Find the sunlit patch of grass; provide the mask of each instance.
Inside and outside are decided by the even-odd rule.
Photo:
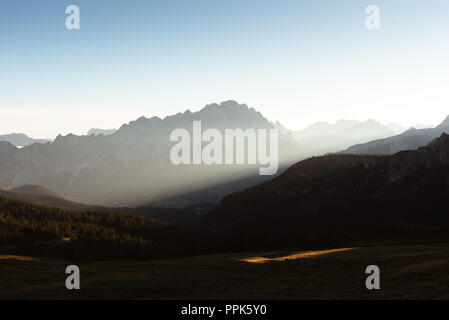
[[[272,258],[257,256],[259,257],[250,257],[241,259],[239,260],[243,262],[254,263],[265,263],[275,261],[283,261],[290,260],[303,259],[321,255],[353,250],[357,248],[340,248],[338,249],[323,250],[313,251],[308,251],[302,252],[286,255],[280,257]]]
[[[46,259],[27,256],[11,255],[0,255],[0,260],[14,260],[30,262],[41,262]]]

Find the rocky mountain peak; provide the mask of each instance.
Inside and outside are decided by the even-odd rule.
[[[173,130],[181,128],[191,132],[193,128],[193,121],[202,121],[201,129],[213,128],[222,131],[228,129],[271,129],[275,126],[255,110],[234,101],[226,101],[219,104],[211,104],[199,111],[179,113],[162,119],[157,117],[141,117],[124,125],[112,135],[88,135],[78,136],[71,134],[64,136],[60,135],[50,144],[34,144],[19,150],[6,142],[0,145],[0,185],[10,188],[28,184],[41,185],[52,190],[56,190],[65,197],[72,200],[91,204],[126,205],[152,201],[166,201],[166,198],[177,197],[182,194],[193,199],[193,191],[204,186],[211,186],[200,201],[217,201],[220,196],[261,180],[256,173],[258,168],[252,165],[211,167],[175,166],[170,160],[170,151],[174,144],[170,140],[170,135]],[[290,137],[279,136],[279,165],[283,166],[304,157],[305,153]],[[234,186],[227,181],[239,181]]]

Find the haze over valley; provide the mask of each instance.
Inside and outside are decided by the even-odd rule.
[[[271,319],[292,318],[279,316],[266,300],[291,299],[297,316],[299,299],[449,299],[449,94],[449,30],[449,1],[377,0],[375,4],[351,0],[209,1],[99,0],[49,1],[5,0],[0,4],[0,197],[0,299],[170,299],[173,310],[158,302],[145,309],[156,314],[152,306],[163,306],[165,319],[174,311],[179,319],[195,310],[192,299],[250,300],[234,303],[247,307],[263,299]]]
[[[373,120],[362,121],[350,120],[340,120],[334,124],[319,122],[299,131],[292,131],[285,128],[278,122],[268,120],[257,110],[231,100],[218,104],[210,104],[196,112],[187,111],[162,119],[157,117],[147,118],[143,117],[122,126],[117,130],[91,129],[86,136],[59,135],[52,142],[29,139],[28,144],[18,149],[7,140],[0,143],[1,158],[0,167],[0,185],[4,188],[13,188],[25,185],[39,185],[59,193],[70,200],[94,205],[117,206],[129,206],[150,205],[180,207],[202,202],[219,203],[223,196],[267,179],[259,175],[255,165],[205,165],[195,166],[183,165],[175,166],[170,161],[170,134],[174,129],[183,128],[192,133],[192,121],[201,121],[203,129],[215,128],[223,132],[226,128],[253,129],[268,129],[279,128],[279,173],[292,164],[306,158],[341,151],[352,146],[383,138],[396,139],[418,132],[409,139],[410,144],[397,145],[389,152],[353,152],[358,153],[393,153],[401,150],[417,148],[424,145],[444,131],[443,124],[434,129],[412,129],[398,135],[389,127]],[[423,132],[424,138],[420,138],[419,133]],[[225,145],[223,151],[230,147]]]

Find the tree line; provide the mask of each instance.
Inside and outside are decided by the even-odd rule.
[[[153,219],[126,213],[117,213],[105,211],[89,212],[75,212],[33,204],[22,201],[0,197],[0,247],[14,248],[15,252],[22,254],[61,258],[69,260],[138,259],[166,258],[187,255],[194,253],[194,240],[192,234],[163,222]]]

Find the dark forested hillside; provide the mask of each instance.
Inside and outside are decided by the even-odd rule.
[[[31,204],[23,201],[0,197],[0,247],[6,248],[22,254],[64,258],[68,260],[136,259],[145,259],[171,257],[183,255],[190,253],[191,243],[190,235],[174,227],[160,221],[131,214],[106,212],[102,211],[94,212],[72,212],[60,209]]]
[[[211,211],[217,207],[217,205],[209,203],[198,203],[182,208],[174,208],[152,207],[149,206],[145,207],[140,207],[133,209],[136,214],[145,217],[150,217],[162,221],[167,222],[172,225],[185,229],[193,230],[198,228],[201,222],[207,213]]]
[[[222,201],[221,205],[206,218],[203,227],[209,236],[215,239],[214,246],[229,250],[234,249],[248,250],[290,245],[294,246],[313,243],[324,243],[336,245],[341,241],[394,237],[405,240],[408,236],[448,236],[449,221],[449,136],[445,134],[427,146],[414,151],[405,151],[392,156],[336,155],[313,158],[300,162],[273,180],[228,196]]]

